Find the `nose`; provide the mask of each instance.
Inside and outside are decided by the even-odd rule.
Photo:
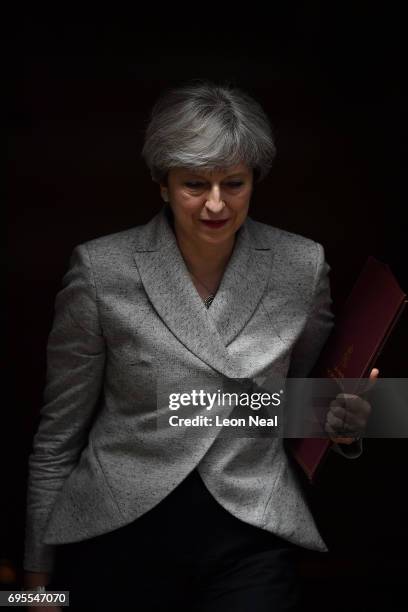
[[[220,189],[218,185],[215,185],[211,190],[208,199],[206,203],[206,207],[210,210],[215,213],[220,212],[225,206],[225,204],[221,198]]]

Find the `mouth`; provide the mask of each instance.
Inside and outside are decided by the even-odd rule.
[[[220,228],[225,226],[228,223],[229,219],[225,219],[221,220],[200,220],[202,224],[203,224],[207,227],[214,229]]]

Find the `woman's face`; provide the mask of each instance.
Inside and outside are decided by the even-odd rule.
[[[202,171],[198,169],[173,168],[168,172],[167,185],[161,185],[162,194],[167,189],[168,199],[174,216],[175,228],[177,236],[185,240],[216,245],[221,243],[233,241],[234,235],[246,218],[248,211],[253,184],[253,173],[251,168],[242,163],[223,170],[210,171]]]

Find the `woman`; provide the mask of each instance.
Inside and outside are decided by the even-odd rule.
[[[310,239],[253,221],[247,214],[254,185],[267,175],[276,151],[268,119],[259,104],[239,88],[196,81],[164,93],[154,106],[146,132],[143,156],[166,204],[148,224],[89,241],[75,248],[56,303],[54,322],[48,342],[48,368],[42,417],[30,458],[25,558],[26,586],[47,584],[49,589],[70,591],[71,609],[112,609],[117,605],[126,610],[250,611],[297,609],[298,595],[294,556],[301,547],[324,551],[328,550],[313,521],[280,438],[194,436],[187,427],[157,427],[163,390],[172,391],[199,378],[204,388],[216,389],[244,381],[261,385],[269,375],[307,377],[332,327],[330,289],[323,247]],[[345,456],[355,457],[361,453],[361,442],[334,438],[346,418],[351,428],[365,425],[370,404],[356,396],[343,407],[332,402],[326,429],[337,443],[333,448]]]

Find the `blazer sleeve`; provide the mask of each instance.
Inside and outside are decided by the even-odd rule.
[[[306,323],[292,351],[287,377],[306,378],[310,373],[317,360],[324,345],[334,325],[334,316],[331,309],[332,304],[329,275],[331,269],[325,258],[324,248],[320,243],[314,243],[315,247],[314,260],[314,275],[313,284]]]
[[[70,259],[68,269],[62,280],[62,288],[56,296],[53,321],[47,344],[47,355],[46,378],[39,424],[34,438],[28,462],[28,474],[24,558],[24,570],[51,572],[54,564],[55,546],[44,544],[42,540],[53,505],[65,481],[77,463],[81,452],[87,442],[88,428],[97,405],[102,384],[105,359],[105,341],[99,321],[97,295],[88,248],[85,243],[74,247]]]
[[[315,272],[312,295],[306,324],[292,351],[290,364],[287,377],[305,378],[309,375],[323,348],[334,325],[334,316],[331,308],[332,302],[329,277],[331,268],[325,259],[325,254],[323,246],[315,241]],[[331,448],[338,454],[350,459],[359,457],[362,452],[362,443],[361,439],[349,445],[342,445],[334,443]]]

